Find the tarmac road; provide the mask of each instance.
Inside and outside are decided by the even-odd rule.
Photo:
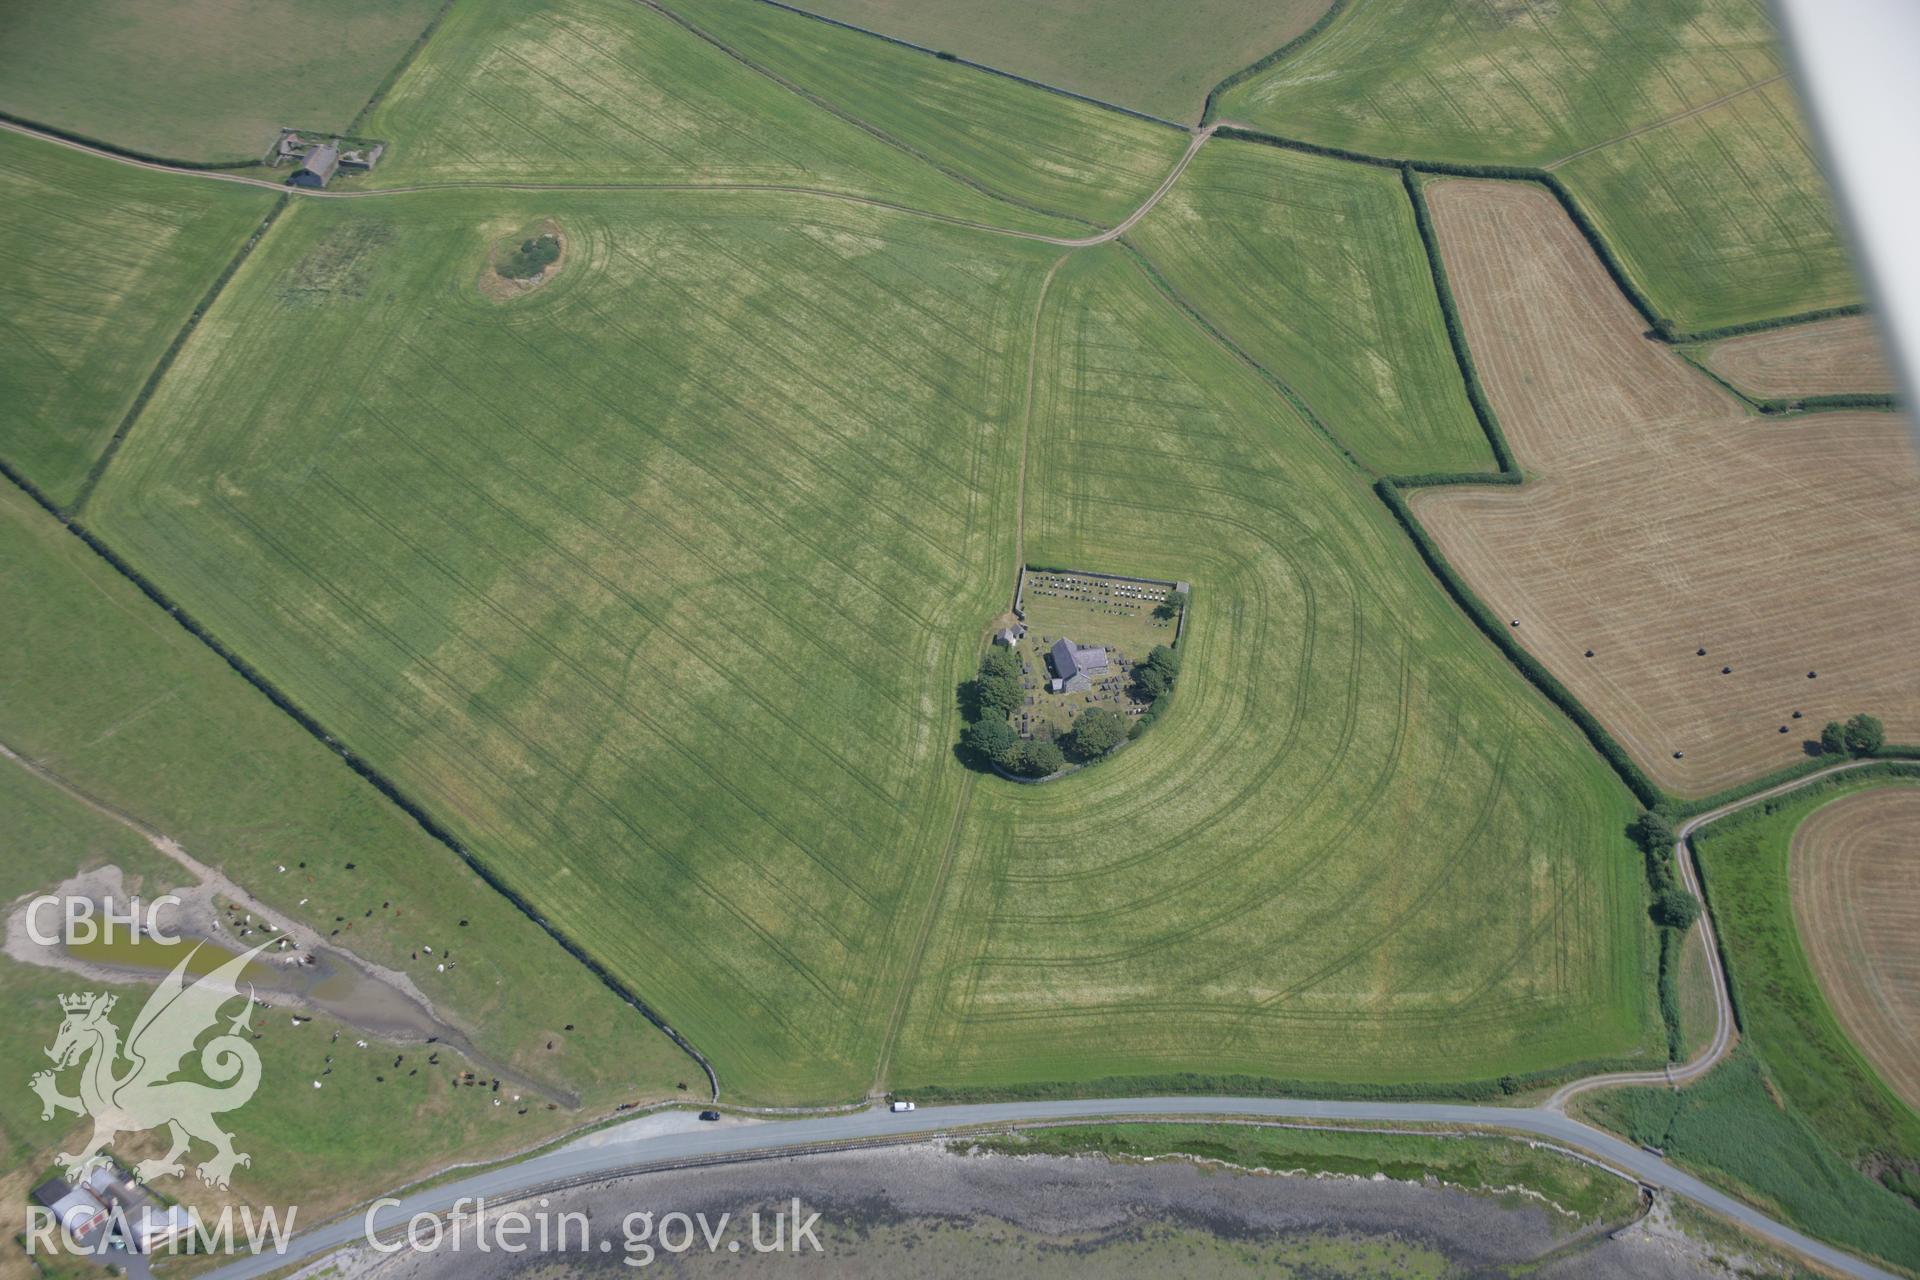
[[[1651,1154],[1548,1108],[1509,1108],[1455,1104],[1214,1097],[1160,1097],[955,1105],[898,1114],[882,1109],[803,1119],[710,1125],[665,1132],[643,1121],[632,1127],[652,1130],[627,1140],[615,1129],[594,1139],[412,1193],[374,1215],[373,1226],[383,1232],[403,1227],[413,1214],[449,1211],[461,1197],[482,1198],[495,1207],[565,1185],[648,1170],[759,1154],[776,1155],[866,1140],[927,1139],[976,1127],[1111,1117],[1209,1117],[1447,1124],[1512,1130],[1586,1153],[1650,1186],[1670,1191],[1841,1274],[1878,1280],[1895,1280],[1892,1274],[1785,1226]],[[242,1258],[205,1274],[202,1280],[245,1280],[365,1239],[368,1218],[363,1210],[295,1235],[285,1253]]]

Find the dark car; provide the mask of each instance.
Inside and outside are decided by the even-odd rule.
[[[716,1110],[702,1110],[698,1115],[699,1120],[713,1122],[721,1120],[721,1114]]]

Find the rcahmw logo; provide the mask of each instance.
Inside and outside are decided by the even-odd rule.
[[[171,1143],[165,1155],[136,1164],[134,1174],[141,1182],[184,1173],[183,1158],[196,1140],[214,1149],[198,1163],[198,1177],[212,1187],[227,1188],[235,1167],[251,1163],[214,1116],[235,1110],[253,1098],[261,1077],[260,1057],[250,1041],[251,986],[243,996],[238,985],[248,964],[273,938],[189,984],[185,977],[198,945],[177,964],[140,1009],[124,1039],[111,1017],[118,999],[108,994],[77,992],[59,997],[64,1018],[47,1055],[55,1065],[32,1076],[30,1086],[43,1102],[43,1121],[63,1111],[93,1119],[92,1134],[76,1153],[58,1155],[68,1179],[77,1183],[108,1160],[104,1151],[117,1136],[167,1127]],[[197,1050],[199,1073],[212,1083],[176,1078]],[[62,1092],[60,1074],[77,1069],[76,1094]],[[222,1008],[236,1000],[246,1002],[217,1030]]]

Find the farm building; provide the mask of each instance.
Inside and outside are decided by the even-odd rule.
[[[300,168],[295,171],[290,180],[292,185],[309,188],[323,188],[338,169],[340,161],[340,149],[331,145],[321,145],[313,148],[308,152]]]
[[[1105,647],[1080,647],[1064,637],[1054,643],[1050,656],[1055,675],[1053,687],[1056,692],[1079,692],[1090,688],[1094,677],[1106,675],[1109,663]]]

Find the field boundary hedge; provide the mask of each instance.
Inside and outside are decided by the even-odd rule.
[[[992,1085],[902,1085],[898,1091],[926,1103],[988,1102],[1167,1095],[1403,1100],[1499,1100],[1595,1074],[1646,1069],[1650,1066],[1645,1058],[1588,1059],[1551,1068],[1491,1078],[1449,1082],[1346,1083],[1234,1073],[1183,1072],[1095,1077],[1082,1081],[1037,1081]]]
[[[1276,49],[1224,78],[1209,90],[1204,101],[1200,123],[1203,127],[1214,119],[1221,95],[1279,62],[1322,33],[1331,25],[1348,5],[1349,0],[1333,0],[1327,10],[1310,26]]]
[[[1788,418],[1848,409],[1883,411],[1896,411],[1900,406],[1894,393],[1827,393],[1798,396],[1754,396],[1709,366],[1694,343],[1674,344],[1674,352],[1696,370],[1754,411],[1766,416]]]
[[[355,134],[375,109],[380,105],[413,63],[440,26],[455,0],[442,0],[441,4],[395,65],[376,87],[371,95],[342,132],[346,134]]]
[[[127,160],[179,169],[210,171],[266,167],[260,158],[229,159],[200,161],[161,156],[126,147],[81,133],[0,110],[0,120],[40,134],[93,149]]]
[[[1512,636],[1509,630],[1465,583],[1408,507],[1396,480],[1384,477],[1375,484],[1375,491],[1410,537],[1426,563],[1447,592],[1536,689],[1568,716],[1646,808],[1657,808],[1667,796],[1646,774],[1611,734],[1559,680]]]
[[[375,766],[358,756],[273,682],[233,650],[86,526],[51,502],[48,497],[5,460],[0,460],[0,473],[10,481],[197,640],[203,644],[287,716],[409,817],[428,835],[459,857],[472,871],[619,998],[633,1008],[692,1058],[707,1076],[714,1101],[721,1096],[717,1074],[710,1062],[648,1003],[553,924],[415,800]]]
[[[1491,447],[1500,474],[1513,477],[1508,483],[1518,483],[1520,469],[1483,387],[1466,338],[1432,224],[1426,200],[1413,167],[1407,164],[1401,168],[1402,181],[1413,209],[1416,226],[1428,261],[1430,274],[1449,341],[1472,409]]]
[[[1037,205],[997,190],[983,182],[945,164],[875,124],[825,99],[814,91],[760,63],[657,0],[633,0],[636,4],[654,11],[753,72],[883,143],[908,155],[937,172],[993,200],[1034,213],[1101,230],[1095,222],[1080,215]],[[815,16],[771,0],[757,1],[809,17]],[[832,25],[847,26],[829,19],[819,19]]]
[[[1572,190],[1553,171],[1533,166],[1480,164],[1388,157],[1305,141],[1240,126],[1221,126],[1214,136],[1375,166],[1405,169],[1428,175],[1531,182],[1543,186],[1557,199],[1612,279],[1648,325],[1652,336],[1670,345],[1708,341],[1865,313],[1864,302],[1750,320],[1698,330],[1679,330],[1670,319],[1659,314]]]
[[[804,18],[853,32],[950,63],[1009,80],[1020,84],[1155,124],[1184,131],[1188,131],[1188,125],[984,63],[839,19],[817,13],[777,0],[757,1]],[[652,0],[639,0],[650,5]]]
[[[1291,385],[1267,368],[1237,344],[1183,296],[1140,249],[1123,237],[1115,242],[1132,257],[1150,283],[1207,335],[1272,387],[1330,444],[1350,463],[1368,474],[1373,474]]]
[[[284,193],[271,206],[254,230],[233,255],[183,323],[153,368],[110,438],[88,470],[68,510],[78,513],[86,504],[129,433],[200,321],[211,308],[222,291],[290,203],[292,196]]]

